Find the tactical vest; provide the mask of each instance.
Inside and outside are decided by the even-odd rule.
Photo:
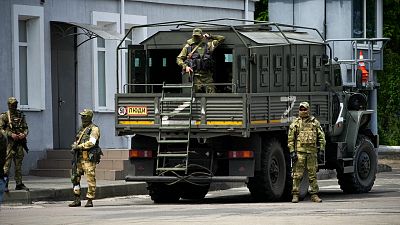
[[[190,54],[195,47],[196,49],[193,53],[190,58],[189,58],[185,61],[187,65],[191,67],[192,68],[194,72],[201,71],[210,71],[213,67],[214,62],[212,58],[211,52],[208,46],[208,42],[203,42],[198,46],[201,47],[204,49],[204,54],[202,55],[199,53],[198,48],[196,48],[197,44],[193,43],[193,44],[188,46],[187,49],[188,54]]]
[[[12,114],[8,111],[7,113],[6,111],[7,121],[9,117],[11,121],[8,121],[8,127],[9,127],[11,132],[16,133],[22,133],[24,132],[26,128],[24,122],[23,124],[24,117],[23,113],[19,110],[16,110],[16,113]],[[10,115],[7,114],[10,113]]]
[[[80,136],[83,131],[84,133],[80,141],[78,144],[83,143],[84,143],[90,140],[90,134],[93,127],[97,125],[94,124],[90,124],[87,128],[86,131],[84,127],[81,127],[77,135],[76,140],[79,139]],[[99,148],[99,139],[97,139],[95,145],[94,144],[93,148]]]
[[[313,117],[307,122],[305,122],[300,119],[299,118],[296,122],[296,134],[297,138],[296,140],[298,144],[305,144],[311,146],[316,146],[317,142],[317,128],[314,117]]]

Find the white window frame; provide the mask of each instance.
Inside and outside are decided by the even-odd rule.
[[[116,89],[116,78],[115,74],[116,68],[116,53],[115,49],[119,41],[113,40],[105,40],[105,48],[99,48],[97,44],[98,40],[96,37],[93,42],[93,88],[94,110],[98,112],[114,112],[114,96]],[[117,33],[120,26],[120,17],[118,13],[113,13],[92,11],[92,25],[100,25],[109,24],[104,27]],[[98,74],[98,54],[99,50],[105,52],[105,80],[106,102],[105,106],[99,106],[99,88],[98,83],[99,79]]]
[[[20,109],[26,111],[39,111],[45,109],[45,74],[44,51],[44,12],[43,7],[38,6],[18,5],[13,5],[12,12],[12,25],[13,33],[12,31],[13,61],[13,94],[19,101],[21,96],[20,77],[20,73],[19,50],[20,46],[27,46],[27,92],[28,100],[27,104],[19,104]],[[27,42],[19,42],[19,20],[27,20],[27,29],[26,27]]]
[[[116,93],[116,48],[120,41],[110,40],[105,40],[105,48],[101,48],[97,47],[97,37],[93,43],[93,90],[94,110],[98,112],[115,112],[114,94]],[[112,24],[111,26],[112,30],[116,32],[120,31],[121,18],[119,13],[113,13],[93,11],[92,14],[92,25]],[[98,74],[98,51],[104,51],[106,56],[105,59],[105,72],[106,106],[99,106],[99,88],[98,83],[99,79]],[[123,27],[129,28],[135,25],[147,23],[147,16],[131,15],[124,14]],[[136,44],[143,40],[147,37],[147,28],[141,28],[130,37],[134,44]],[[120,70],[121,74],[120,81],[120,91],[123,85],[127,81],[125,59],[126,58],[121,58],[120,63]]]

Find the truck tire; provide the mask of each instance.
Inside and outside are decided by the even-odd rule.
[[[168,185],[164,183],[148,183],[148,186],[149,194],[154,202],[155,203],[174,203],[178,201],[179,201],[181,193],[180,188],[177,184],[172,185]]]
[[[256,171],[255,176],[250,178],[247,185],[250,192],[253,198],[258,201],[276,201],[280,200],[283,194],[285,186],[286,178],[286,164],[282,146],[280,142],[276,139],[272,139],[263,144],[261,155],[261,171]]]
[[[354,155],[354,173],[345,173],[344,174],[342,170],[338,170],[337,178],[341,189],[346,193],[365,193],[370,191],[374,183],[376,177],[377,167],[377,156],[374,149],[374,145],[368,137],[363,135],[359,135],[357,139]]]
[[[209,190],[210,186],[209,184],[207,185],[197,185],[186,183],[187,184],[183,184],[181,199],[198,200],[202,199],[205,197]]]

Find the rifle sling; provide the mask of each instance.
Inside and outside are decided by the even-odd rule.
[[[197,45],[196,45],[188,55],[189,58],[191,58],[194,52],[198,49],[201,44],[203,44],[203,41],[202,41]]]
[[[7,113],[8,117],[8,123],[11,130],[12,130],[12,124],[10,115],[10,111],[8,109]]]
[[[85,128],[81,134],[76,142],[78,145],[81,140],[86,131],[89,127],[89,126]]]

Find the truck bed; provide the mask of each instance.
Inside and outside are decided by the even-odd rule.
[[[312,108],[312,113],[320,120],[321,124],[328,124],[329,114],[329,100],[330,96],[328,92],[309,93],[311,92],[298,93],[300,92],[289,95],[282,93],[248,94],[244,93],[228,93],[208,94],[196,93],[192,103],[191,124],[190,128],[192,133],[191,137],[208,137],[226,135],[234,135],[248,137],[252,131],[261,131],[269,129],[286,129],[293,117],[297,115],[298,104],[302,101],[310,101]],[[174,102],[161,102],[161,93],[129,93],[127,94],[116,94],[116,135],[131,135],[137,133],[149,136],[157,137],[160,125],[162,120],[162,126],[187,126],[189,122],[187,117],[181,115],[190,112],[190,101]],[[168,115],[161,115],[160,110],[163,106],[163,112],[168,112]]]

